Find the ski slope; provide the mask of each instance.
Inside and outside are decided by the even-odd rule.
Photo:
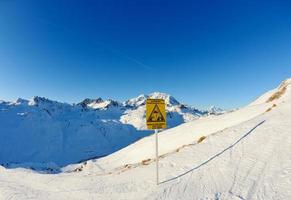
[[[68,166],[63,169],[64,173],[54,174],[43,174],[22,168],[12,169],[6,169],[0,166],[0,199],[174,199],[231,199],[235,200],[248,199],[291,199],[291,86],[291,79],[288,79],[277,88],[265,94],[249,105],[236,111],[222,115],[205,117],[197,120],[160,133],[160,178],[161,182],[157,187],[155,183],[154,144],[153,136],[144,138],[125,148],[104,158],[88,161],[81,164]],[[207,136],[200,144],[196,141],[202,136]]]

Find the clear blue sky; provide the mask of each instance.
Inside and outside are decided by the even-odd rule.
[[[243,106],[264,92],[276,86],[284,79],[291,76],[291,1],[287,0],[260,1],[250,0],[191,1],[151,0],[90,0],[74,1],[52,0],[48,1],[30,0],[0,0],[0,99],[11,100],[18,97],[29,98],[36,95],[66,102],[78,102],[87,97],[99,97],[121,100],[136,96],[141,93],[160,91],[172,94],[180,101],[200,107],[212,105],[228,108]]]

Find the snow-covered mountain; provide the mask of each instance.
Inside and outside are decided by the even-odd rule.
[[[210,106],[212,107],[208,108],[206,112],[209,112],[207,113],[211,115],[212,114],[216,115],[220,114],[224,114],[226,111],[220,108],[215,106]]]
[[[154,136],[146,137],[114,153],[102,158],[94,159],[78,164],[68,166],[62,169],[62,173],[52,175],[48,174],[44,175],[30,170],[20,169],[7,169],[0,166],[0,199],[7,199],[134,199],[161,199],[181,199],[185,200],[200,199],[217,199],[222,200],[253,199],[257,200],[266,199],[291,199],[291,156],[291,79],[287,79],[277,88],[266,93],[247,106],[222,115],[214,115],[206,116],[159,133],[159,157],[160,185],[155,184],[155,165]]]
[[[92,99],[86,99],[79,103],[73,105],[59,102],[40,97],[35,97],[31,100],[19,99],[14,102],[0,101],[0,164],[7,165],[14,163],[55,163],[61,166],[87,159],[105,156],[126,146],[131,143],[152,133],[152,131],[146,131],[145,122],[145,102],[147,98],[161,98],[166,100],[168,115],[167,113],[168,127],[170,128],[195,119],[209,113],[182,104],[169,95],[162,93],[154,93],[149,95],[141,95],[136,98],[131,99],[122,103],[114,100],[104,100],[100,98]]]
[[[291,79],[287,79],[280,84],[277,88],[266,93],[247,106],[237,110],[221,115],[212,115],[195,120],[164,131],[160,135],[159,140],[161,144],[159,149],[161,154],[166,154],[179,148],[186,144],[189,144],[189,140],[193,140],[198,139],[203,136],[206,136],[224,129],[237,125],[274,110],[278,107],[284,105],[284,108],[291,104]],[[126,159],[118,159],[119,165],[131,163],[135,163],[142,158],[151,158],[154,154],[151,150],[147,150],[153,141],[154,137],[147,137],[123,149],[118,152],[119,157],[124,151],[127,154]],[[112,158],[112,161],[106,164],[118,163],[114,161],[115,153],[106,158],[108,162],[108,158]],[[137,152],[133,150],[138,147],[139,151]],[[102,162],[102,159],[98,160],[99,164]]]
[[[86,109],[79,105],[71,105],[50,100],[38,97],[35,97],[29,101],[20,99],[15,102],[2,102],[0,105],[0,134],[1,138],[0,143],[0,163],[4,164],[9,163],[22,163],[26,162],[41,163],[53,162],[62,166],[73,162],[77,162],[84,159],[103,156],[113,152],[123,147],[148,134],[144,131],[137,131],[133,126],[124,124],[119,121],[118,116],[122,115],[122,110],[114,107],[114,112],[110,112],[105,110],[98,110],[98,112],[92,109]]]
[[[146,130],[145,121],[145,106],[147,98],[151,98],[164,99],[166,104],[167,116],[167,126],[170,128],[174,127],[180,124],[194,120],[209,113],[208,111],[203,111],[186,105],[179,102],[173,97],[167,94],[157,92],[147,95],[141,95],[137,97],[124,102],[123,104],[126,108],[130,108],[125,112],[126,114],[121,117],[120,121],[126,124],[131,124],[139,130]]]

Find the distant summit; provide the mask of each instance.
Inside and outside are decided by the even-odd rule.
[[[140,105],[145,105],[146,101],[146,99],[150,98],[155,99],[164,99],[167,105],[171,106],[175,105],[179,105],[180,103],[172,96],[168,94],[159,92],[155,92],[147,95],[143,94],[142,94],[137,97],[130,99],[124,102],[124,105],[135,107],[142,106]]]
[[[226,112],[226,111],[221,108],[214,106],[212,106],[206,110],[208,113],[209,114],[213,114],[217,115],[218,114],[222,114]]]

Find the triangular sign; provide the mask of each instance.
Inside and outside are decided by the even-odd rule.
[[[160,110],[157,104],[156,104],[149,117],[147,121],[150,122],[165,122],[165,119]]]

